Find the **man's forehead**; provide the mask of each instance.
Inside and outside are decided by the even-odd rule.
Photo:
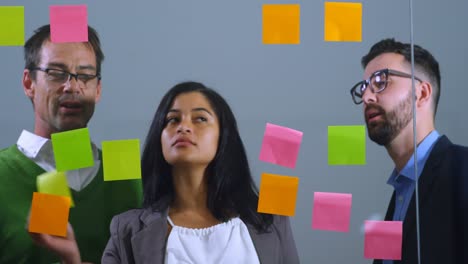
[[[383,53],[377,56],[368,63],[364,71],[364,75],[367,79],[370,75],[376,71],[389,68],[390,69],[401,70],[405,68],[405,59],[403,55],[395,53]]]
[[[79,64],[96,66],[96,61],[95,54],[93,49],[89,43],[54,43],[49,40],[44,42],[39,53],[39,57],[40,63],[55,64],[67,64],[72,62],[75,63],[79,62]]]

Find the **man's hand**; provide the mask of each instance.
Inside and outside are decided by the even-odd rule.
[[[54,236],[46,234],[34,233],[28,232],[34,242],[38,245],[43,247],[58,255],[61,259],[62,263],[69,264],[81,264],[81,259],[79,250],[75,239],[74,232],[72,226],[68,222],[67,229],[67,237],[62,237]]]

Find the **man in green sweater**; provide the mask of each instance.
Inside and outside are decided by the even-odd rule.
[[[101,64],[104,58],[97,33],[92,27],[88,27],[88,42],[78,43],[52,43],[50,35],[50,26],[46,25],[36,30],[24,47],[25,67],[22,78],[24,92],[33,104],[34,114],[34,133],[23,130],[16,144],[0,151],[0,264],[43,263],[49,264],[59,261],[59,257],[35,245],[26,228],[27,219],[31,204],[33,192],[37,191],[36,186],[36,176],[55,169],[55,162],[50,138],[51,134],[86,127],[94,112],[95,104],[99,101],[101,94]],[[70,209],[69,221],[73,227],[75,236],[83,261],[99,263],[104,249],[109,238],[109,226],[112,216],[132,208],[140,207],[141,199],[141,180],[104,182],[100,151],[93,142],[94,166],[66,172],[68,184],[71,189],[75,207]]]

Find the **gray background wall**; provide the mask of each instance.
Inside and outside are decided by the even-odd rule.
[[[157,104],[165,91],[182,80],[198,80],[216,89],[227,98],[237,117],[256,181],[258,182],[262,171],[300,177],[296,214],[291,221],[300,257],[303,263],[370,263],[363,256],[364,237],[360,229],[364,220],[377,216],[383,217],[392,189],[385,183],[393,167],[384,149],[367,140],[367,166],[327,166],[327,125],[364,125],[361,107],[353,104],[349,95],[349,88],[363,77],[359,61],[373,43],[385,37],[393,37],[409,43],[409,6],[407,0],[363,0],[363,41],[359,43],[332,43],[323,41],[323,1],[314,0],[302,1],[202,0],[198,1],[182,0],[91,1],[1,0],[0,5],[25,5],[26,39],[40,25],[48,23],[49,4],[88,4],[88,22],[99,31],[106,57],[103,67],[103,97],[89,126],[94,141],[130,138],[144,138]],[[468,96],[466,72],[468,68],[467,33],[468,18],[466,14],[468,4],[467,0],[414,0],[414,19],[415,41],[430,50],[440,62],[442,73],[442,93],[436,122],[439,132],[446,134],[455,142],[468,145],[468,127],[465,107]],[[0,149],[15,143],[22,129],[33,130],[32,106],[21,90],[21,77],[23,68],[22,47],[0,47],[0,124],[1,128]],[[262,45],[261,6],[267,3],[299,3],[301,7],[301,45]],[[304,131],[304,135],[296,170],[260,162],[258,158],[266,121]],[[312,199],[314,191],[353,193],[353,202],[350,233],[342,233],[311,230]]]

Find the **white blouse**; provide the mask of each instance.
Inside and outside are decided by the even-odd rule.
[[[174,225],[174,224],[168,215],[167,219],[172,228],[167,241],[165,261],[166,264],[193,264],[197,263],[210,264],[248,263],[259,264],[259,260],[247,227],[238,217],[232,219],[227,222],[218,224],[214,226],[206,228],[188,228]]]

